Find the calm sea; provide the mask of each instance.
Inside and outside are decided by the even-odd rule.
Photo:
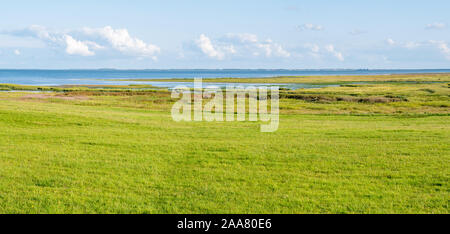
[[[143,79],[148,78],[157,79],[180,78],[219,78],[223,77],[246,78],[286,76],[301,76],[324,75],[365,75],[388,74],[425,73],[443,73],[450,72],[450,69],[403,70],[292,70],[238,69],[194,69],[186,70],[182,69],[172,70],[115,70],[111,69],[89,70],[12,70],[0,69],[0,83],[4,83],[28,85],[55,85],[78,84],[131,84],[142,83],[163,86],[168,82],[143,82],[121,81],[107,80],[110,79]]]

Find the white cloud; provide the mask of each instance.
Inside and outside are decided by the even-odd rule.
[[[321,25],[316,25],[309,23],[305,23],[307,24],[300,25],[296,27],[300,30],[305,30],[320,31],[324,30],[324,27]]]
[[[434,22],[436,23],[427,24],[425,28],[426,29],[444,29],[446,26],[446,24],[441,22]]]
[[[442,41],[438,41],[430,40],[429,42],[432,44],[437,46],[437,47],[444,56],[449,60],[450,60],[450,48],[448,44],[446,42]]]
[[[21,55],[21,53],[17,48],[15,51],[14,49],[14,54],[17,55]]]
[[[243,53],[248,53],[257,56],[263,54],[267,57],[290,57],[290,53],[283,48],[280,44],[273,42],[270,38],[263,41],[260,41],[257,36],[253,34],[245,33],[235,34],[229,33],[221,40],[223,41],[231,43],[239,44]]]
[[[146,57],[151,57],[156,59],[156,54],[160,53],[160,48],[157,46],[152,44],[146,43],[141,39],[130,36],[130,35],[127,29],[113,29],[110,25],[102,28],[84,28],[82,31],[87,35],[100,37],[104,39],[115,49],[123,53],[129,54]]]
[[[262,49],[263,50],[265,55],[267,56],[265,57],[270,57],[272,54],[272,49],[270,45],[271,44],[266,43],[268,44],[262,44],[258,43],[257,46],[257,47]]]
[[[248,33],[228,33],[227,35],[226,33],[226,38],[231,39],[236,39],[241,43],[256,43],[258,42],[258,38],[256,35]]]
[[[446,58],[450,60],[450,49],[448,45],[449,44],[444,43],[440,43],[438,46],[438,47],[441,51],[446,57]]]
[[[304,45],[305,48],[309,50],[308,54],[317,59],[320,58],[320,53],[319,55],[320,49],[320,47],[316,44],[314,44],[308,43]]]
[[[272,44],[272,46],[273,46],[275,50],[275,54],[278,56],[283,57],[290,57],[290,53],[288,51],[284,50],[282,46],[278,44]]]
[[[406,42],[396,42],[391,39],[387,39],[386,41],[389,45],[394,46],[397,48],[402,48],[410,50],[417,49],[421,49],[422,53],[428,50],[435,48],[439,50],[445,57],[446,59],[450,60],[450,47],[448,43],[444,41],[431,40],[419,42],[412,41]]]
[[[389,38],[387,40],[386,38],[386,43],[389,45],[394,45],[395,43],[395,41],[393,39]]]
[[[281,45],[278,44],[273,42],[273,41],[269,39],[263,42],[257,43],[256,42],[256,46],[259,48],[263,49],[263,50],[265,53],[266,57],[270,57],[274,55],[274,56],[281,57],[289,57],[290,55],[290,53],[283,49]]]
[[[51,32],[44,27],[42,26],[36,25],[32,25],[27,28],[19,30],[1,31],[0,30],[0,34],[8,35],[18,37],[29,37],[34,38],[46,43],[47,44],[53,46],[59,43],[63,42],[62,34],[58,33]]]
[[[281,45],[274,42],[270,39],[260,41],[256,35],[248,33],[229,33],[217,40],[212,40],[204,34],[200,35],[199,39],[195,40],[195,45],[206,55],[211,58],[221,60],[227,57],[234,56],[248,57],[249,55],[255,57],[264,56],[268,58],[273,57],[289,57],[290,53],[284,49]]]
[[[320,47],[316,44],[312,44],[308,43],[309,44],[305,44],[305,47],[311,50],[311,52],[316,53],[318,53],[320,51]]]
[[[80,41],[75,39],[70,35],[58,32],[52,32],[42,26],[37,25],[33,25],[25,29],[6,32],[6,34],[22,37],[32,37],[42,41],[52,47],[59,48],[64,48],[64,50],[67,54],[74,55],[91,56],[95,53],[89,50],[89,45],[96,49],[100,47],[99,45],[94,42],[86,41]]]
[[[403,42],[394,41],[393,39],[389,38],[385,40],[386,44],[390,45],[388,46],[404,47],[402,48],[413,49],[424,45],[423,44],[423,43],[413,41]]]
[[[157,59],[156,54],[160,53],[160,48],[157,46],[152,44],[146,43],[140,39],[131,36],[126,29],[113,29],[112,27],[108,26],[101,28],[85,28],[82,30],[66,30],[63,32],[53,32],[42,26],[37,25],[33,25],[25,29],[0,32],[2,34],[6,34],[21,37],[32,37],[41,40],[51,47],[58,49],[63,49],[67,53],[73,55],[90,56],[95,55],[94,50],[105,50],[109,49],[116,50],[124,54],[126,54],[141,57],[150,57],[155,60]]]
[[[405,48],[409,49],[413,49],[417,47],[421,46],[421,44],[417,42],[411,41],[410,42],[406,42],[404,45]]]
[[[340,61],[345,61],[344,57],[342,53],[336,50],[334,45],[330,44],[323,46],[313,43],[307,43],[302,46],[306,49],[307,49],[306,53],[308,54],[312,57],[316,59],[320,59],[325,57],[329,57],[331,56],[336,58]]]
[[[196,41],[197,46],[200,48],[203,53],[212,58],[215,58],[221,60],[224,58],[224,53],[214,47],[210,39],[206,35],[202,34],[201,34],[199,39],[197,40]]]
[[[235,45],[227,45],[229,46],[224,46],[222,49],[227,53],[231,54],[235,54],[237,52],[234,46]]]
[[[327,51],[332,54],[340,61],[344,61],[344,58],[341,52],[336,51],[333,45],[330,44],[325,46],[326,51]]]
[[[102,46],[96,43],[97,42],[89,41],[82,41],[88,46],[90,46],[88,47],[94,50],[98,50],[105,49],[105,46]]]
[[[355,29],[349,32],[351,35],[356,35],[354,36],[358,35],[361,35],[366,33],[368,32],[363,30],[357,29]]]
[[[25,28],[25,32],[27,30],[34,36],[40,39],[53,42],[57,42],[60,39],[57,33],[52,33],[48,31],[45,27],[38,25],[33,25],[26,29]]]
[[[95,53],[89,50],[89,48],[87,44],[80,41],[75,40],[74,38],[68,35],[65,35],[65,41],[67,45],[66,50],[67,53],[71,55],[91,56],[94,55],[95,55]]]

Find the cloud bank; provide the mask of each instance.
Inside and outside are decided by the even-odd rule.
[[[160,52],[160,48],[154,44],[146,43],[140,39],[130,35],[127,29],[115,29],[110,26],[106,26],[102,28],[84,28],[81,30],[68,30],[64,32],[51,31],[42,26],[37,25],[33,25],[29,27],[21,30],[5,31],[0,32],[0,34],[5,34],[18,37],[31,37],[39,40],[51,47],[57,49],[63,49],[64,52],[69,55],[86,56],[94,56],[99,50],[112,50],[127,55],[141,57],[149,57],[155,60]]]
[[[314,31],[320,31],[324,30],[324,27],[321,25],[317,25],[309,23],[308,23],[301,25],[297,26],[298,29],[303,31],[307,30]]]
[[[146,57],[150,57],[156,60],[156,54],[160,54],[160,49],[158,46],[148,43],[146,43],[142,40],[136,37],[132,37],[129,33],[127,29],[113,29],[110,25],[102,28],[85,28],[81,31],[86,35],[100,38],[107,41],[112,48],[125,54]]]
[[[342,52],[336,50],[334,45],[330,44],[328,44],[324,46],[320,46],[316,44],[308,43],[307,43],[303,46],[310,51],[307,54],[316,59],[319,59],[325,57],[329,57],[331,56],[341,62],[345,60],[343,55]]]
[[[263,57],[268,58],[279,57],[286,58],[292,55],[279,44],[274,42],[270,39],[263,40],[259,40],[258,36],[254,34],[244,33],[229,33],[214,40],[211,39],[204,34],[201,34],[199,38],[195,40],[195,44],[200,51],[205,55],[210,58],[221,60],[232,57],[243,57],[250,58]]]
[[[434,22],[436,23],[427,24],[425,28],[426,29],[430,30],[433,29],[442,29],[446,28],[446,24],[441,22]]]
[[[420,42],[415,41],[399,42],[395,41],[392,39],[388,38],[387,40],[386,38],[386,43],[393,48],[401,48],[410,50],[419,49],[426,49],[430,50],[434,49],[435,51],[436,49],[448,60],[450,60],[450,48],[449,44],[445,41],[439,40],[437,40],[420,41]]]

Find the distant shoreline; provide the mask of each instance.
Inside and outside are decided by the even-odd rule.
[[[384,82],[450,82],[450,72],[446,73],[417,73],[399,74],[367,75],[339,75],[295,76],[258,77],[240,78],[231,77],[217,78],[203,78],[203,82],[218,83],[307,83],[314,84],[318,83],[361,82],[371,81]],[[167,79],[109,79],[107,80],[122,81],[138,81],[143,82],[147,81],[152,82],[193,82],[194,78],[171,78]]]
[[[254,85],[267,85],[272,86],[274,85],[289,89],[330,87],[344,85],[363,85],[386,84],[414,84],[450,83],[450,73],[426,73],[424,74],[404,74],[382,75],[350,75],[328,76],[295,76],[273,77],[247,78],[206,78],[202,80],[206,86],[211,85],[218,86],[237,85],[241,86]],[[84,80],[86,84],[66,84],[44,85],[26,85],[0,82],[0,91],[18,90],[47,91],[61,91],[67,88],[78,88],[82,87],[86,88],[129,89],[158,89],[173,88],[179,85],[189,87],[193,87],[194,78],[176,78],[174,79],[100,79],[96,80],[88,79]],[[100,84],[90,84],[87,82],[95,83],[96,81]]]
[[[339,68],[335,69],[331,68],[317,69],[293,69],[275,68],[271,69],[265,68],[228,68],[224,69],[216,68],[212,69],[206,68],[188,68],[160,69],[131,69],[109,68],[64,68],[58,69],[36,68],[0,68],[0,71],[287,71],[310,72],[333,71],[337,72],[352,71],[368,72],[391,71],[440,71],[438,70],[450,72],[450,68],[438,68],[416,69],[353,69]]]

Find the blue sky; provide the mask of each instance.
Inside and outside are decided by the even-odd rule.
[[[0,68],[118,68],[122,69],[147,68],[292,68],[300,69],[342,68],[450,68],[450,1],[319,1],[244,0],[210,1],[113,1],[26,1],[16,0],[0,4]]]

